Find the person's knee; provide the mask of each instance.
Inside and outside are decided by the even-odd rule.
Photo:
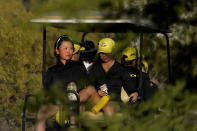
[[[45,121],[47,119],[56,113],[58,109],[58,106],[53,105],[55,106],[48,105],[45,105],[41,106],[41,107],[38,112],[36,116],[37,120]]]
[[[90,85],[88,86],[79,92],[80,100],[80,102],[84,102],[88,99],[90,99],[94,101],[95,102],[97,102],[99,98],[98,99],[99,96],[95,88],[93,87],[95,86]]]
[[[48,115],[47,109],[47,105],[45,105],[41,106],[41,107],[38,111],[37,115],[36,116],[37,120],[46,120],[47,118],[47,113]]]
[[[87,85],[88,93],[93,94],[97,92],[95,88],[93,87],[95,86],[89,85],[88,87]]]

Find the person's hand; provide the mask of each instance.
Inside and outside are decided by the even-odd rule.
[[[98,90],[98,94],[101,96],[107,95],[105,94],[107,93],[101,90]]]
[[[128,97],[132,98],[132,102],[136,102],[137,100],[138,94],[139,93],[135,92],[129,95],[131,96]]]
[[[144,67],[142,67],[142,72],[147,73]]]
[[[153,85],[153,82],[150,82],[150,87],[153,87],[154,83]]]

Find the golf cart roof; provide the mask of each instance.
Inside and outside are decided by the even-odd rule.
[[[135,32],[136,33],[172,33],[170,32],[172,31],[168,30],[159,29],[149,21],[147,20],[136,18],[138,19],[125,18],[127,19],[104,19],[100,17],[94,16],[96,17],[76,18],[66,18],[59,16],[43,16],[45,17],[41,17],[34,19],[32,19],[31,22],[36,23],[44,24],[45,25],[49,25],[58,28],[64,28],[74,30],[81,32],[102,33],[125,33],[131,31]]]
[[[74,13],[71,18],[59,15],[47,15],[37,18],[31,20],[31,22],[36,23],[38,23],[44,25],[43,28],[43,84],[44,86],[45,74],[46,44],[46,26],[52,26],[58,28],[69,29],[81,32],[84,32],[84,34],[89,33],[126,33],[132,31],[130,32],[140,33],[140,55],[142,56],[143,33],[161,33],[165,36],[166,40],[167,48],[168,64],[169,80],[171,83],[171,71],[170,66],[171,68],[170,60],[169,39],[167,33],[171,33],[171,31],[169,30],[160,29],[149,21],[141,18],[136,18],[122,17],[123,18],[112,17],[118,19],[105,19],[108,18],[113,18],[111,17],[107,17],[101,13],[99,12],[94,12],[93,15],[89,16],[85,15],[77,15],[82,17],[76,17],[75,18]],[[138,88],[140,88],[141,84],[140,83]]]

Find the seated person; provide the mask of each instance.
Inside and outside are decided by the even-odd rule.
[[[81,86],[77,83],[83,76],[87,74],[86,73],[85,69],[77,63],[72,61],[71,58],[73,54],[73,45],[71,40],[66,36],[60,36],[55,43],[55,53],[57,60],[57,64],[53,66],[48,69],[45,82],[45,86],[46,90],[50,90],[57,82],[59,82],[63,83],[63,86],[61,86],[56,87],[61,89],[59,90],[65,90],[62,88],[65,88],[68,83],[74,80],[77,84],[77,86]],[[60,105],[52,103],[47,103],[49,104],[43,104],[38,111],[37,116],[36,115],[37,121],[35,127],[35,131],[44,131],[46,127],[45,123],[48,118],[54,116],[58,110]],[[78,90],[80,98],[80,102],[83,102],[89,99],[94,103],[97,103],[100,99],[100,97],[95,89],[92,85],[90,85],[85,88]],[[110,114],[109,109],[106,105],[103,109],[105,113]]]
[[[95,55],[96,57],[97,50],[93,41],[87,40],[83,42],[82,45],[83,46],[85,47],[85,50],[81,51],[80,59],[81,59],[86,68],[86,69],[88,72],[89,74],[90,68],[91,70],[93,63],[94,65],[95,59]]]
[[[123,64],[129,73],[130,75],[130,77],[132,77],[136,79],[136,84],[138,87],[139,79],[139,57],[140,57],[139,53],[136,48],[132,47],[127,47],[122,53],[121,63]],[[152,83],[148,75],[148,64],[144,62],[146,61],[144,59],[142,62],[142,85],[141,89],[139,89],[140,94],[140,99],[143,100],[147,100],[151,97],[153,93],[152,92]]]
[[[143,89],[144,93],[144,100],[147,100],[151,98],[158,89],[158,87],[155,83],[150,80],[148,69],[148,64],[144,59],[142,62],[142,67],[143,77],[147,82],[147,86],[143,86],[146,87],[148,87]],[[144,82],[143,82],[144,84],[146,83]]]
[[[83,67],[84,65],[87,71],[88,73],[91,68],[94,62],[96,53],[97,53],[97,50],[93,42],[88,40],[85,41],[81,43],[78,43],[74,44],[75,51],[74,52],[72,58],[73,61],[77,61],[81,63]]]
[[[84,47],[79,44],[81,43],[75,42],[74,43],[74,49],[73,54],[71,60],[75,61],[79,61],[81,52],[82,51],[86,49]]]
[[[93,66],[89,74],[91,78],[95,78],[93,80],[94,85],[98,92],[98,93],[101,97],[107,95],[107,93],[110,97],[109,105],[115,104],[117,106],[111,107],[113,106],[110,106],[112,113],[120,110],[119,102],[121,102],[120,98],[121,88],[123,86],[129,96],[130,98],[131,96],[131,101],[135,102],[136,101],[138,96],[138,92],[133,82],[125,68],[114,59],[112,53],[113,49],[115,46],[115,41],[110,38],[104,38],[99,41],[98,49],[99,61],[95,64]]]
[[[133,82],[137,89],[139,81],[139,71],[137,67],[137,49],[133,47],[127,47],[129,48],[125,48],[122,53],[121,62],[121,63],[126,69],[129,73],[129,75],[131,78],[132,80],[133,78]],[[125,90],[123,89],[122,88],[121,94],[121,98],[124,103],[128,102],[129,100],[127,94],[125,94]],[[140,91],[139,92],[140,94]]]

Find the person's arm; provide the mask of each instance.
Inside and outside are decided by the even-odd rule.
[[[131,96],[131,98],[134,103],[137,99],[138,95],[137,84],[137,80],[136,76],[130,77],[129,73],[126,71],[127,70],[122,68],[120,72],[121,72],[121,76],[123,84],[123,87],[127,93],[130,98]]]
[[[89,72],[88,74],[88,78],[92,86],[93,85],[97,91],[100,97],[101,96],[105,96],[107,93],[105,91],[101,90],[100,86],[97,85],[97,80],[101,75],[101,73],[98,66],[94,65],[93,66]]]
[[[142,75],[143,81],[142,90],[143,88],[143,94],[144,100],[146,100],[150,99],[153,95],[158,89],[157,85],[151,81],[150,80],[150,79],[147,73],[143,73]]]
[[[49,90],[50,87],[52,83],[53,79],[53,75],[52,71],[48,69],[46,75],[46,77],[44,83],[45,87],[44,85],[44,89]]]
[[[86,87],[88,85],[87,76],[87,71],[85,67],[82,62],[74,62],[79,65],[77,67],[76,69],[78,73],[79,77],[77,81],[78,85],[78,89],[82,89]]]
[[[94,65],[90,70],[88,74],[87,78],[89,85],[93,85],[96,89],[96,90],[99,89],[95,86],[96,80],[96,75],[97,75],[96,71],[96,67]]]

